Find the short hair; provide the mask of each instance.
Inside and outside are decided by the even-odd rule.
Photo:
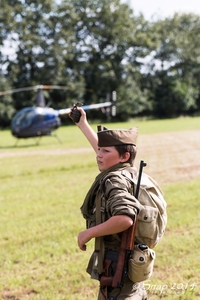
[[[130,163],[130,164],[132,167],[136,156],[137,150],[136,146],[134,145],[129,144],[126,144],[122,145],[118,145],[114,146],[117,151],[121,157],[122,156],[127,152],[130,153],[130,156],[129,159],[125,162]]]

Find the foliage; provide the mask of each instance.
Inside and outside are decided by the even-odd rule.
[[[0,15],[0,41],[3,46],[0,50],[1,82],[4,77],[11,88],[16,88],[39,85],[60,85],[65,86],[66,90],[51,90],[44,95],[54,108],[68,107],[77,102],[91,103],[102,102],[115,90],[118,96],[116,120],[127,120],[132,117],[149,115],[161,118],[185,115],[198,114],[200,109],[199,71],[200,67],[199,37],[200,17],[194,14],[176,14],[171,18],[154,21],[146,21],[143,15],[135,16],[132,8],[118,0],[84,0],[74,1],[66,0],[62,1],[48,0],[42,1],[2,0]],[[8,112],[2,107],[5,116],[0,119],[0,125],[8,124],[15,111],[23,107],[35,105],[35,93],[30,91],[23,93],[12,94],[12,108]],[[102,117],[98,111],[89,117],[98,119]],[[8,88],[2,84],[0,88]]]
[[[10,94],[4,95],[6,96],[1,97],[0,106],[0,127],[2,127],[7,126],[7,125],[11,119],[12,116],[15,111],[13,104],[13,102],[12,98]],[[0,90],[9,90],[10,88],[9,84],[6,79],[6,78],[0,75]]]
[[[190,14],[185,14],[181,15],[175,14],[173,18],[159,21],[154,24],[154,27],[159,36],[159,44],[152,54],[152,58],[149,67],[152,76],[148,77],[146,84],[150,84],[152,91],[153,110],[156,116],[166,117],[167,116],[177,116],[177,115],[190,113],[195,111],[199,111],[199,76],[196,76],[199,72],[200,53],[198,40],[200,24],[200,18],[198,15]]]

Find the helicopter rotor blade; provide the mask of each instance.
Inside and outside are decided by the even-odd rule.
[[[103,102],[105,103],[94,104],[88,105],[84,105],[82,108],[85,110],[96,109],[106,107],[108,107],[112,105],[112,102]]]
[[[112,117],[116,116],[116,105],[117,95],[116,91],[113,91],[112,94],[112,99],[111,101],[107,101],[103,103],[93,104],[88,105],[84,105],[82,106],[83,110],[88,110],[101,108],[110,107],[111,105],[111,109],[110,114]],[[72,108],[65,108],[67,109],[63,109],[57,110],[59,116],[60,115],[65,115],[70,113]]]
[[[38,93],[36,101],[37,102],[37,106],[42,107],[44,107],[45,106],[44,101],[44,99],[41,93],[39,93],[42,90],[57,89],[62,89],[66,90],[69,88],[65,86],[51,85],[35,85],[37,86],[27,87],[21,88],[4,91],[0,92],[0,96],[7,95],[5,94],[10,94],[19,92],[32,90],[36,90],[38,91],[39,95]],[[110,102],[109,100],[103,103],[96,104],[84,105],[81,107],[85,110],[88,110],[101,108],[110,107],[111,105],[111,116],[115,116],[116,114],[116,93],[114,90],[112,93],[112,99]],[[65,115],[70,113],[71,109],[72,108],[65,108],[67,109],[63,109],[57,110],[58,115]]]
[[[114,103],[110,102],[103,102],[105,103],[94,104],[88,105],[84,105],[82,106],[83,110],[87,110],[96,109],[106,107],[112,106],[111,105]],[[62,115],[69,114],[72,108],[65,108],[67,109],[62,109],[58,110],[59,115]]]
[[[67,89],[65,90],[70,89],[68,87],[64,86],[50,85],[42,85],[38,87],[41,89]]]
[[[16,89],[9,90],[0,92],[0,96],[1,96],[14,93],[25,91],[34,90],[40,90],[57,89],[66,89],[67,91],[68,87],[64,86],[50,85],[36,85],[36,86],[20,88]]]
[[[13,90],[4,91],[0,92],[0,96],[7,95],[5,94],[9,94],[25,91],[37,89],[34,87],[23,87],[25,88],[11,89]]]

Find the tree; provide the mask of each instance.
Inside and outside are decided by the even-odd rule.
[[[10,122],[12,116],[15,111],[13,104],[13,100],[11,94],[9,94],[2,96],[0,99],[0,127],[6,127]],[[4,76],[0,75],[0,91],[7,90],[8,90],[11,88],[9,84]]]
[[[153,24],[155,25],[154,29],[159,35],[160,44],[152,54],[152,59],[149,65],[151,76],[149,76],[153,90],[154,113],[158,116],[163,117],[168,117],[175,116],[199,109],[198,101],[200,92],[199,88],[200,80],[198,75],[200,68],[200,35],[199,31],[200,27],[200,17],[193,14],[185,14],[181,15],[175,14],[173,18],[166,19]]]
[[[12,17],[13,21],[9,26],[7,30],[14,40],[17,46],[16,53],[16,59],[9,62],[6,74],[9,81],[13,83],[14,88],[42,84],[46,84],[63,85],[68,87],[68,97],[64,97],[70,101],[70,106],[73,99],[77,100],[82,97],[84,89],[84,79],[75,69],[71,69],[66,62],[73,58],[73,50],[76,46],[74,39],[73,25],[72,27],[73,20],[71,16],[73,7],[70,1],[65,1],[62,11],[52,0],[40,1],[23,1],[19,0],[15,2],[15,6],[9,6],[12,4],[10,0],[6,7]],[[21,95],[15,95],[16,103],[17,108],[28,105],[33,104],[34,93],[26,94],[30,100],[25,99],[21,102]],[[69,104],[63,98],[61,100],[65,105]],[[69,28],[68,31],[64,29]]]
[[[139,78],[140,63],[136,61],[136,53],[144,56],[148,47],[142,31],[144,21],[142,17],[134,19],[132,10],[126,4],[121,4],[119,0],[73,1],[65,0],[58,3],[52,0],[40,1],[27,1],[17,0],[14,7],[12,1],[5,2],[7,17],[13,21],[7,24],[6,36],[10,35],[17,45],[16,52],[16,59],[9,61],[5,75],[15,88],[39,84],[56,84],[68,86],[67,96],[63,102],[64,92],[53,91],[50,96],[57,101],[51,101],[58,106],[69,105],[84,98],[85,103],[95,102],[105,100],[106,94],[118,89],[122,91],[124,86],[128,93],[130,102],[135,102],[134,91],[128,90],[140,86],[140,83],[135,81]],[[15,95],[15,105],[17,109],[34,103],[34,93],[30,92],[25,96]],[[133,73],[137,74],[134,80],[135,84],[130,86],[129,82]],[[128,117],[131,113],[125,104],[123,109]],[[127,64],[130,64],[132,71],[128,74],[125,70]],[[140,34],[140,41],[135,37]],[[119,108],[123,106],[122,102]]]
[[[141,83],[140,69],[141,65],[137,60],[138,56],[143,57],[149,52],[153,43],[146,40],[147,23],[142,16],[135,18],[131,9],[126,5],[117,0],[97,1],[83,1],[76,1],[75,7],[80,21],[76,23],[75,30],[78,42],[77,53],[76,59],[82,63],[81,68],[85,79],[86,85],[85,102],[95,102],[114,90],[117,90],[118,100],[117,104],[119,113],[117,118],[126,119],[134,113],[141,111],[146,107],[145,101],[146,93],[140,89]],[[133,111],[130,107],[134,108]]]
[[[15,56],[12,57],[0,50],[0,58],[2,85],[6,81],[13,88],[32,86],[40,84],[57,85],[66,86],[66,90],[53,90],[45,93],[46,100],[50,100],[53,107],[58,108],[67,107],[79,101],[87,104],[95,102],[105,101],[106,95],[111,94],[114,89],[117,93],[117,120],[126,120],[137,115],[152,115],[160,117],[167,117],[196,112],[200,109],[200,81],[199,77],[200,65],[200,30],[200,17],[194,14],[184,15],[175,14],[173,18],[151,22],[146,21],[142,15],[135,17],[131,8],[117,0],[65,0],[61,1],[57,0],[2,0],[3,9],[0,13],[0,42],[14,44]],[[17,110],[25,106],[34,105],[36,94],[30,91],[23,94],[16,94],[12,96],[14,109]],[[100,117],[99,113],[91,114]]]

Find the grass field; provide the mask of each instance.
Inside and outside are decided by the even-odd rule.
[[[91,280],[85,271],[88,259],[93,249],[93,241],[90,241],[86,252],[81,252],[77,246],[77,233],[85,228],[85,223],[80,212],[80,207],[86,193],[98,172],[95,161],[95,156],[86,140],[75,125],[58,128],[57,134],[62,143],[58,142],[54,137],[45,137],[41,139],[40,144],[36,145],[34,139],[20,140],[15,148],[15,141],[8,130],[0,131],[0,208],[1,214],[0,233],[0,299],[13,300],[87,300],[95,300],[99,282]],[[200,263],[200,187],[200,117],[154,121],[136,120],[132,122],[120,124],[105,124],[109,128],[129,128],[134,125],[139,126],[138,150],[136,167],[142,158],[147,162],[146,173],[151,175],[159,182],[164,193],[168,206],[168,226],[163,240],[155,249],[157,257],[153,276],[146,284],[150,300],[169,299],[200,300],[200,285],[199,281]]]

